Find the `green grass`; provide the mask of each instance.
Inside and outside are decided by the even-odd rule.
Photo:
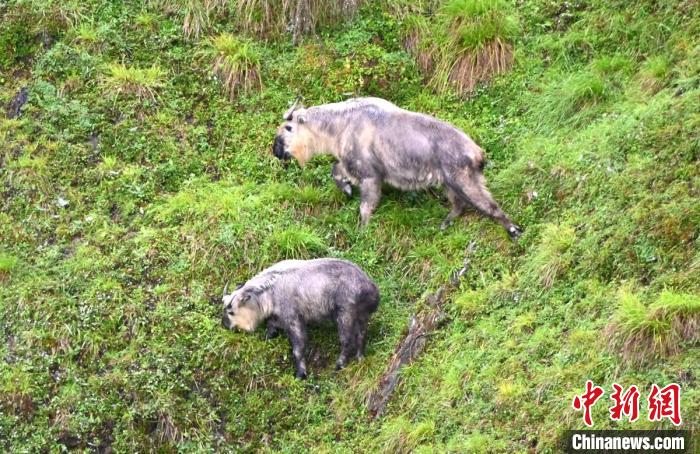
[[[518,20],[512,13],[512,9],[509,3],[505,1],[487,0],[451,0],[443,6],[442,13],[450,20],[456,23],[458,37],[461,50],[476,50],[484,48],[489,43],[496,40],[505,42],[512,41],[518,36],[519,30]]]
[[[449,2],[474,20],[495,9],[518,20],[518,33],[502,35],[513,48],[513,67],[462,97],[454,88],[442,91],[425,84],[440,57],[437,52],[459,16],[445,16],[445,2],[366,2],[350,20],[316,21],[316,33],[293,47],[286,28],[255,28],[266,20],[253,1],[249,20],[236,14],[243,2],[210,4],[205,18],[184,36],[185,2],[59,2],[31,0],[0,9],[0,112],[25,85],[31,94],[18,119],[0,118],[0,450],[30,452],[111,449],[117,452],[172,451],[459,452],[556,452],[565,429],[584,428],[581,416],[570,405],[588,378],[609,391],[613,381],[647,391],[651,384],[681,384],[684,428],[697,430],[700,396],[697,383],[700,205],[698,201],[700,107],[700,18],[689,2],[549,2]],[[345,99],[349,94],[382,96],[400,105],[437,116],[467,131],[486,151],[488,186],[502,207],[526,231],[518,244],[512,243],[499,225],[470,211],[443,233],[438,226],[449,209],[441,191],[403,192],[388,188],[368,228],[358,228],[359,197],[346,198],[332,183],[329,158],[314,158],[303,170],[293,163],[285,168],[270,154],[274,133],[290,100],[302,93],[308,105]],[[220,323],[220,296],[225,284],[242,282],[282,258],[309,258],[331,256],[354,260],[378,282],[383,300],[370,321],[367,358],[337,373],[333,366],[339,350],[335,328],[326,324],[310,330],[309,380],[294,380],[287,340],[225,331]],[[448,291],[443,320],[418,358],[404,368],[384,416],[373,420],[366,407],[414,313],[431,309],[425,299],[468,262],[461,284]],[[256,71],[261,84],[227,93],[214,63],[230,59]],[[668,429],[669,422],[612,423],[606,404],[593,407],[594,428]],[[503,28],[492,23],[467,41],[473,44]],[[254,58],[238,58],[244,44]],[[408,37],[419,40],[406,52]]]
[[[0,278],[6,278],[16,269],[19,262],[18,258],[12,255],[0,251]]]
[[[166,74],[164,70],[155,64],[147,68],[130,67],[122,63],[110,63],[104,69],[105,74],[102,80],[104,89],[115,97],[132,95],[140,99],[148,99],[155,100],[157,95],[157,90],[162,88]]]

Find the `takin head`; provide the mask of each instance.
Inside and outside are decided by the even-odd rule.
[[[308,143],[311,136],[305,125],[306,121],[306,110],[299,105],[299,100],[298,98],[288,111],[284,113],[283,118],[284,122],[278,127],[272,149],[272,154],[282,161],[287,161],[293,158],[297,159],[302,165],[311,157],[306,155],[308,155]]]
[[[232,330],[237,329],[248,332],[253,332],[264,318],[256,294],[240,285],[232,294],[226,294],[227,286],[225,287],[222,299],[223,307],[222,322],[225,328]]]

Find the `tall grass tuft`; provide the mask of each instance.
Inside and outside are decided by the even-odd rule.
[[[449,0],[440,11],[440,15],[447,28],[447,35],[439,46],[439,61],[431,84],[441,92],[451,87],[461,94],[469,94],[478,84],[487,82],[495,75],[506,72],[513,64],[514,58],[512,42],[520,30],[517,17],[508,3],[501,0]]]
[[[261,37],[266,38],[282,35],[286,32],[291,33],[293,43],[298,43],[304,35],[313,34],[319,26],[331,26],[353,17],[361,4],[363,0],[284,0],[272,2],[268,0],[235,0],[234,5],[240,26],[246,31]]]
[[[183,32],[186,37],[197,39],[210,25],[213,19],[220,17],[233,18],[235,26],[241,31],[265,39],[279,38],[289,32],[295,45],[305,35],[314,34],[319,26],[331,26],[353,17],[363,0],[190,0],[163,0],[162,5],[167,12],[184,13],[183,24]]]
[[[262,88],[261,69],[261,53],[257,46],[252,42],[240,39],[228,33],[222,33],[216,37],[206,40],[199,53],[212,60],[212,70],[214,74],[221,82],[225,91],[232,100],[239,93],[248,93]]]
[[[664,291],[653,304],[647,306],[642,303],[637,295],[626,289],[620,291],[620,306],[606,329],[609,347],[614,351],[619,352],[626,361],[639,361],[668,356],[679,352],[684,342],[697,343],[700,339],[700,296]]]
[[[545,226],[535,253],[530,260],[528,268],[531,275],[536,277],[540,284],[546,288],[550,288],[553,284],[555,280],[569,270],[573,262],[573,258],[571,250],[576,241],[576,234],[572,226],[549,224]]]
[[[437,8],[437,15],[430,12],[437,6],[430,4],[416,10],[415,6],[401,5],[405,10],[410,11],[402,19],[401,35],[403,47],[416,59],[416,63],[423,73],[430,76],[430,85],[438,91],[454,90],[461,95],[466,95],[472,92],[478,84],[487,82],[495,75],[506,72],[514,62],[513,41],[520,29],[518,18],[510,4],[502,0],[449,0],[441,7]]]
[[[104,88],[115,97],[123,95],[129,95],[134,96],[140,99],[148,99],[155,100],[157,91],[164,86],[165,71],[155,64],[149,68],[143,68],[129,67],[122,63],[112,63],[107,66],[102,81]]]
[[[428,441],[434,436],[435,430],[435,421],[429,420],[413,423],[408,420],[402,415],[391,420],[388,420],[379,436],[380,446],[384,446],[381,452],[386,453],[403,453],[414,452],[424,443]]]
[[[618,94],[631,67],[631,63],[627,58],[618,56],[600,58],[591,62],[587,67],[576,73],[564,76],[559,80],[546,84],[533,102],[536,115],[544,123],[548,124],[555,123],[572,125],[582,123],[601,112],[601,108]]]
[[[647,60],[644,63],[639,74],[641,88],[651,94],[655,94],[665,86],[670,76],[671,70],[671,59],[666,55],[658,55]]]
[[[280,259],[303,258],[312,258],[314,254],[320,254],[325,252],[327,248],[322,238],[312,231],[303,227],[295,227],[274,232],[269,238],[267,246],[274,256],[275,252]]]
[[[226,4],[227,0],[153,0],[153,2],[161,8],[164,13],[169,14],[177,15],[181,17],[183,22],[182,28],[185,38],[190,39],[197,39],[209,28],[211,16],[214,12],[222,9]]]

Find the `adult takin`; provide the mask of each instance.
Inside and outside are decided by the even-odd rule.
[[[223,325],[227,328],[253,332],[261,322],[267,321],[267,338],[274,337],[280,329],[288,335],[296,368],[296,377],[303,378],[307,376],[305,357],[308,324],[328,320],[336,321],[340,341],[340,354],[336,363],[336,369],[342,369],[351,358],[361,359],[364,353],[369,316],[377,309],[380,298],[378,287],[365,272],[352,262],[333,258],[323,258],[311,260],[286,260],[269,267],[229,294],[225,287],[223,298]]]
[[[486,187],[483,171],[484,161],[483,150],[466,134],[452,125],[427,115],[402,109],[390,102],[379,98],[355,98],[346,101],[304,108],[295,103],[283,116],[284,122],[278,128],[273,147],[273,155],[281,160],[296,159],[302,166],[316,154],[333,154],[337,159],[332,174],[337,186],[347,194],[351,193],[351,184],[359,187],[361,200],[360,207],[361,224],[366,225],[380,200],[383,181],[402,190],[413,190],[443,185],[452,208],[440,227],[445,229],[470,206],[501,224],[515,241],[523,231],[503,212]]]

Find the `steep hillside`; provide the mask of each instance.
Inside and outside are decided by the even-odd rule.
[[[269,2],[12,0],[0,7],[0,331],[0,448],[28,452],[74,448],[118,451],[319,451],[554,452],[565,429],[585,427],[570,403],[588,379],[609,390],[613,382],[648,390],[652,383],[682,385],[683,428],[697,428],[700,411],[700,239],[700,9],[694,0],[624,2],[619,0],[498,2],[330,2],[338,8],[309,11],[317,20],[287,34],[284,16],[264,15]],[[406,108],[432,114],[467,131],[487,152],[486,176],[494,196],[525,232],[516,245],[497,224],[470,212],[444,232],[438,228],[449,207],[441,191],[402,192],[388,188],[369,228],[358,228],[359,198],[348,199],[332,184],[329,158],[315,158],[303,169],[293,163],[285,170],[270,153],[275,130],[290,102],[300,93],[310,105],[361,95],[380,96]],[[280,259],[334,256],[354,260],[376,280],[383,294],[380,308],[371,321],[367,357],[337,374],[332,368],[339,349],[333,326],[312,330],[308,381],[294,380],[287,340],[225,331],[220,322],[220,297],[225,282],[241,282]],[[448,289],[445,317],[417,360],[404,368],[384,415],[374,420],[365,406],[406,330],[410,315],[432,310],[425,297],[446,284],[468,259],[469,268],[456,288]],[[596,428],[670,428],[669,422],[614,423],[602,401],[592,410]],[[488,72],[469,69],[471,61],[494,65]]]

